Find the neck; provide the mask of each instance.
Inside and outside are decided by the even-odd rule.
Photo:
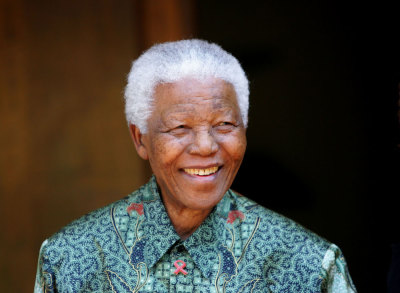
[[[201,224],[204,221],[211,211],[211,209],[205,210],[194,210],[186,208],[175,208],[169,205],[165,205],[168,214],[175,229],[175,230],[182,240],[184,240],[188,238]]]

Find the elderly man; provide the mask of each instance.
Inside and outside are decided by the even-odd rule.
[[[218,46],[201,40],[186,40],[152,46],[133,63],[125,93],[127,121],[136,150],[140,157],[148,161],[154,174],[148,183],[125,198],[76,220],[44,242],[41,249],[35,291],[40,292],[285,292],[355,292],[345,261],[338,247],[321,238],[292,221],[261,206],[229,189],[239,168],[245,152],[248,105],[248,81],[238,61]]]

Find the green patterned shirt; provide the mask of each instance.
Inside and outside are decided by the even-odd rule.
[[[182,241],[173,228],[160,197],[154,176],[148,183],[127,197],[108,206],[93,212],[71,223],[43,243],[40,254],[35,288],[35,292],[172,292],[180,293],[189,292],[235,292],[297,292],[326,292],[345,293],[356,292],[349,275],[345,261],[338,247],[330,243],[290,220],[258,205],[254,202],[229,190],[199,228],[186,240]]]

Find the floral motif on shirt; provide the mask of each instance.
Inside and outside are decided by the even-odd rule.
[[[126,211],[127,209],[128,214],[131,214],[132,211],[136,211],[138,214],[140,216],[144,214],[143,203],[137,204],[139,203],[132,203],[127,207]]]
[[[237,210],[231,210],[228,215],[227,223],[229,224],[233,224],[233,223],[238,217],[240,220],[244,220],[245,216],[244,215],[241,211]]]

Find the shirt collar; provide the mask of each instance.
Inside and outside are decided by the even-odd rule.
[[[155,177],[153,175],[149,182],[124,200],[122,207],[113,208],[112,217],[115,229],[124,246],[126,251],[129,255],[130,262],[135,268],[144,263],[150,268],[156,264],[159,260],[180,238],[177,234],[169,218],[159,193]],[[237,209],[232,191],[228,191],[206,219],[199,227],[183,244],[198,267],[207,278],[214,278],[215,274],[225,273],[228,277],[236,274],[237,265],[231,250],[227,247],[225,241],[227,230],[239,224],[242,219],[229,223],[231,213]]]
[[[180,239],[175,230],[170,220],[160,197],[156,181],[153,175],[148,183],[140,188],[125,199],[122,203],[112,210],[112,217],[115,229],[124,247],[126,252],[129,256],[130,262],[135,268],[144,263],[150,268],[155,265],[160,258],[167,252],[172,245]]]
[[[230,233],[229,229],[233,228],[233,225],[238,225],[239,221],[235,221],[231,226],[227,222],[229,214],[232,208],[235,208],[235,204],[233,204],[232,192],[228,191],[210,214],[194,233],[186,240],[184,241],[184,245],[199,269],[200,269],[205,277],[209,278],[216,279],[217,275],[221,275],[225,274],[226,278],[229,278],[237,273],[237,264],[232,252],[227,246],[226,241],[226,233]]]

